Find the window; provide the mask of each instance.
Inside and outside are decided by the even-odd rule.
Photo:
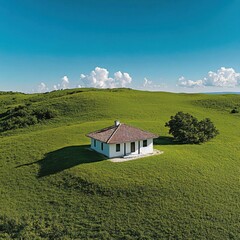
[[[120,152],[120,144],[116,144],[116,152]]]
[[[101,150],[103,150],[104,145],[105,144],[101,143]]]
[[[143,140],[143,147],[147,147],[147,140]]]
[[[96,147],[96,140],[94,138],[94,147]]]
[[[131,152],[135,152],[135,142],[131,142]]]

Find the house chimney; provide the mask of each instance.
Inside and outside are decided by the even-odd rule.
[[[114,123],[115,126],[119,126],[120,125],[120,121],[119,120],[115,120]]]

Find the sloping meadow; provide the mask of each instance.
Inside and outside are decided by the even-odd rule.
[[[155,93],[120,89],[108,90],[76,89],[35,95],[8,94],[0,96],[2,113],[19,105],[27,105],[32,108],[39,107],[50,107],[59,112],[55,118],[30,126],[4,132],[1,134],[0,157],[0,239],[14,238],[19,239],[199,239],[240,239],[240,208],[239,204],[240,192],[240,134],[239,130],[240,126],[239,115],[230,114],[228,109],[240,102],[240,96],[215,96],[196,94]],[[112,163],[103,156],[89,150],[89,140],[84,134],[112,124],[115,119],[157,134],[162,137],[154,147],[165,152],[164,154],[121,163]],[[221,134],[207,144],[191,145],[173,144],[164,125],[177,111],[188,112],[200,119],[208,117],[213,121]],[[227,105],[227,110],[208,106],[215,102],[217,106],[219,100],[219,105]]]

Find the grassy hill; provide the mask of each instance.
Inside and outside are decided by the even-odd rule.
[[[0,133],[0,239],[171,239],[240,239],[240,128],[240,114],[229,114],[230,110],[236,106],[240,107],[240,95],[179,94],[159,92],[148,92],[125,89],[102,90],[90,89],[76,89],[40,94],[0,93],[0,124],[8,111],[22,104],[30,109],[43,108],[52,108],[58,113],[56,118],[30,126]],[[164,154],[121,163],[112,163],[102,156],[87,150],[89,143],[86,133],[112,124],[115,119],[151,131],[161,136],[159,144],[154,147],[165,152]],[[220,135],[210,142],[199,145],[189,145],[173,144],[164,125],[176,111],[188,112],[200,119],[209,117],[220,131]]]

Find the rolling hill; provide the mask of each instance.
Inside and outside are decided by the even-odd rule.
[[[240,130],[240,114],[230,114],[230,110],[236,106],[240,107],[240,95],[180,94],[161,92],[149,92],[126,89],[71,89],[42,94],[0,93],[0,124],[6,120],[6,112],[20,105],[29,109],[44,108],[54,109],[58,116],[31,126],[0,132],[0,239],[200,239],[240,239]],[[102,156],[88,150],[89,140],[84,134],[112,124],[115,119],[152,132],[161,136],[155,148],[164,151],[164,154],[121,163],[113,163]],[[220,133],[217,137],[208,143],[197,145],[185,145],[173,143],[168,133],[168,129],[164,127],[166,121],[178,111],[188,112],[200,119],[208,117],[213,121]]]

